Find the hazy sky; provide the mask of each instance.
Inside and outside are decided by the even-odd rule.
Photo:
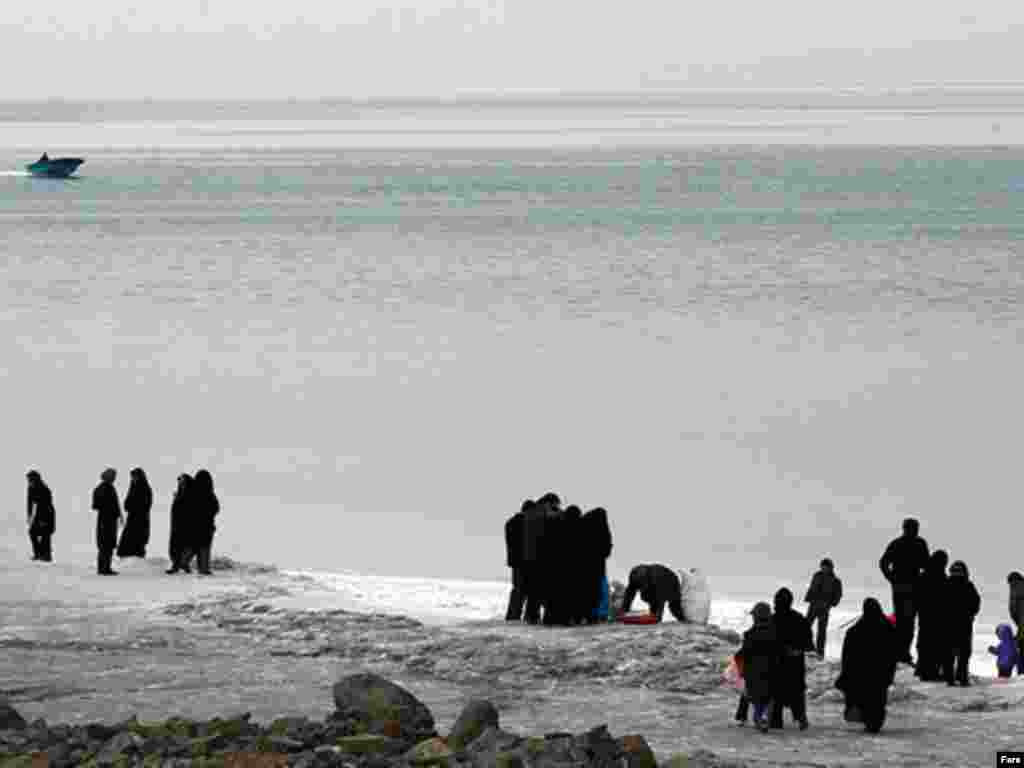
[[[5,0],[0,18],[0,60],[7,75],[0,98],[187,97],[298,97],[435,96],[466,92],[635,90],[648,88],[842,86],[860,83],[897,87],[922,82],[1005,81],[1023,79],[1017,49],[1024,33],[1024,4],[1007,0],[983,0],[969,4],[956,0],[864,0],[854,3],[796,0],[779,3],[727,0],[695,5],[669,0],[636,0],[616,3],[573,0],[405,0],[399,2],[315,0],[182,0],[170,4],[121,0]]]

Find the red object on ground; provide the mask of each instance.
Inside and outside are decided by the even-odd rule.
[[[896,616],[894,613],[892,614],[888,614],[887,613],[886,618],[890,623],[891,624],[895,626],[897,621]]]
[[[621,616],[619,620],[622,623],[629,624],[648,625],[657,623],[657,618],[655,615],[648,613],[629,613]]]

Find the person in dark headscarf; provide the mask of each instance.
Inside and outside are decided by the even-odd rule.
[[[847,719],[851,721],[863,721],[866,732],[879,733],[885,721],[888,689],[893,683],[897,659],[902,647],[895,628],[884,616],[880,603],[875,598],[866,598],[863,603],[862,617],[847,631],[843,644],[841,660],[841,674],[834,685],[844,693]]]
[[[623,597],[622,614],[630,612],[634,596],[639,593],[640,598],[649,605],[650,613],[657,617],[658,623],[662,620],[666,604],[673,616],[680,622],[686,621],[681,601],[681,585],[677,573],[664,565],[656,564],[638,565],[631,569],[626,590]]]
[[[97,513],[96,538],[98,553],[98,574],[103,575],[118,575],[111,567],[111,560],[117,545],[118,528],[122,519],[120,502],[114,484],[116,477],[116,470],[107,467],[101,474],[101,483],[93,490],[92,507]]]
[[[506,621],[521,621],[523,614],[525,593],[523,577],[522,560],[523,540],[523,520],[525,511],[533,504],[533,500],[525,500],[522,505],[520,511],[509,518],[505,525],[506,558],[507,566],[511,569],[512,583],[506,615]]]
[[[27,484],[27,511],[28,533],[32,544],[34,561],[52,562],[52,536],[55,531],[55,511],[51,491],[37,470],[31,470],[26,474]]]
[[[945,667],[949,655],[946,623],[948,580],[946,569],[948,562],[948,554],[940,549],[931,554],[919,591],[919,628],[917,645],[918,657],[915,673],[922,681],[938,681],[945,678]]]
[[[150,513],[153,501],[153,493],[143,469],[137,467],[130,471],[130,485],[124,501],[125,523],[117,550],[118,558],[135,557],[145,557],[150,534]]]
[[[189,525],[188,493],[193,479],[189,474],[182,474],[177,479],[177,487],[171,504],[170,519],[169,556],[171,567],[166,573],[174,574],[180,571],[191,574],[191,569],[185,557],[190,548],[189,533]]]
[[[792,608],[794,597],[790,589],[782,588],[775,593],[773,618],[779,642],[784,649],[780,668],[776,695],[773,702],[771,721],[771,728],[783,728],[783,707],[789,707],[801,730],[805,730],[808,726],[806,711],[806,674],[805,653],[814,651],[811,627],[805,616]]]
[[[980,596],[974,584],[970,581],[967,566],[963,561],[955,561],[950,567],[946,606],[947,626],[949,645],[948,665],[945,676],[948,685],[953,686],[956,682],[965,687],[969,686],[968,667],[973,645],[973,627],[975,618],[980,610]]]
[[[900,642],[900,661],[913,664],[910,649],[913,643],[917,613],[917,596],[921,578],[929,562],[929,550],[926,542],[919,534],[919,522],[913,518],[906,518],[902,523],[903,534],[888,545],[879,562],[882,573],[892,586],[893,610],[896,616],[896,625]]]
[[[597,611],[606,579],[606,562],[612,551],[612,538],[605,509],[599,507],[591,510],[584,514],[581,521],[581,561],[579,567],[581,571],[581,589],[583,593],[581,601],[586,607],[585,619],[591,623],[597,620]]]
[[[564,606],[564,619],[570,626],[585,622],[588,614],[587,594],[585,592],[585,574],[579,554],[582,549],[582,510],[576,505],[569,505],[564,512],[562,533],[563,551],[572,554],[568,558],[563,570],[562,587],[562,598]]]
[[[201,469],[196,472],[188,498],[188,503],[192,534],[192,544],[197,557],[198,572],[202,575],[211,575],[210,561],[212,542],[216,528],[214,519],[220,510],[219,501],[214,491],[213,478],[207,470]]]
[[[524,588],[526,593],[524,618],[527,623],[534,624],[539,623],[544,602],[544,550],[546,542],[546,527],[547,517],[546,506],[538,501],[524,504],[521,567],[523,571]]]
[[[569,543],[566,536],[566,515],[556,494],[548,494],[540,500],[544,504],[546,513],[545,534],[545,543],[542,557],[544,576],[543,586],[544,600],[543,624],[547,626],[568,626],[567,583],[572,566]]]

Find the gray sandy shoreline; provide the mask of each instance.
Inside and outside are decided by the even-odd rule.
[[[971,690],[919,683],[902,667],[892,691],[888,725],[880,737],[867,737],[842,721],[839,694],[831,687],[838,671],[835,662],[810,662],[808,676],[811,729],[801,734],[788,723],[785,731],[764,736],[732,723],[737,694],[721,684],[723,661],[736,649],[735,633],[669,622],[649,629],[615,625],[554,629],[483,620],[442,627],[406,617],[342,610],[300,611],[281,607],[302,585],[267,569],[221,571],[211,581],[171,584],[148,571],[128,575],[120,589],[135,589],[137,604],[108,599],[72,568],[67,584],[51,577],[32,585],[39,572],[17,564],[0,570],[0,692],[28,719],[43,718],[50,723],[120,722],[134,715],[143,720],[226,717],[249,711],[257,722],[291,715],[322,719],[332,711],[331,685],[343,675],[372,670],[409,689],[433,710],[439,731],[445,733],[469,698],[487,698],[499,708],[504,729],[531,734],[559,731],[578,733],[606,722],[613,732],[643,734],[661,761],[682,752],[707,765],[809,766],[814,765],[989,765],[996,750],[1024,746],[1016,734],[1024,695],[1024,685],[979,680]]]

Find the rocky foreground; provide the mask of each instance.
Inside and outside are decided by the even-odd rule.
[[[304,584],[267,572],[230,571],[152,609],[114,610],[98,590],[116,586],[69,578],[56,589],[52,570],[32,585],[29,571],[12,572],[5,580],[0,566],[0,691],[29,723],[0,737],[0,756],[26,764],[32,751],[47,752],[52,764],[245,765],[421,765],[432,760],[446,765],[685,765],[709,768],[806,768],[822,766],[968,766],[993,764],[996,749],[1024,748],[1018,725],[1024,708],[1024,680],[1001,684],[981,678],[968,690],[920,683],[903,667],[891,692],[889,718],[880,737],[868,737],[843,721],[835,661],[809,661],[808,698],[811,728],[761,734],[733,723],[737,694],[722,682],[722,669],[740,641],[736,632],[669,622],[653,627],[610,625],[556,629],[492,621],[441,627],[404,617],[336,610],[296,610],[295,605],[326,605],[319,595],[303,594]],[[384,680],[373,685],[392,691],[389,680],[416,698],[361,703],[338,695],[358,679]],[[467,708],[483,726],[474,739],[458,735]],[[166,589],[167,581],[139,574],[134,590]]]
[[[335,712],[323,723],[303,717],[281,718],[263,727],[252,722],[250,713],[233,718],[198,721],[176,718],[161,722],[141,722],[134,718],[112,725],[49,726],[42,719],[29,724],[11,705],[0,701],[0,767],[33,766],[42,760],[52,768],[153,766],[163,768],[198,766],[202,768],[238,765],[368,768],[399,768],[410,766],[525,767],[552,768],[556,766],[656,768],[658,762],[642,735],[613,738],[604,725],[581,734],[552,733],[530,738],[501,730],[498,710],[490,701],[469,701],[446,737],[438,736],[432,712],[409,691],[377,675],[367,673],[348,676],[334,685]],[[685,757],[672,764],[685,765]]]

